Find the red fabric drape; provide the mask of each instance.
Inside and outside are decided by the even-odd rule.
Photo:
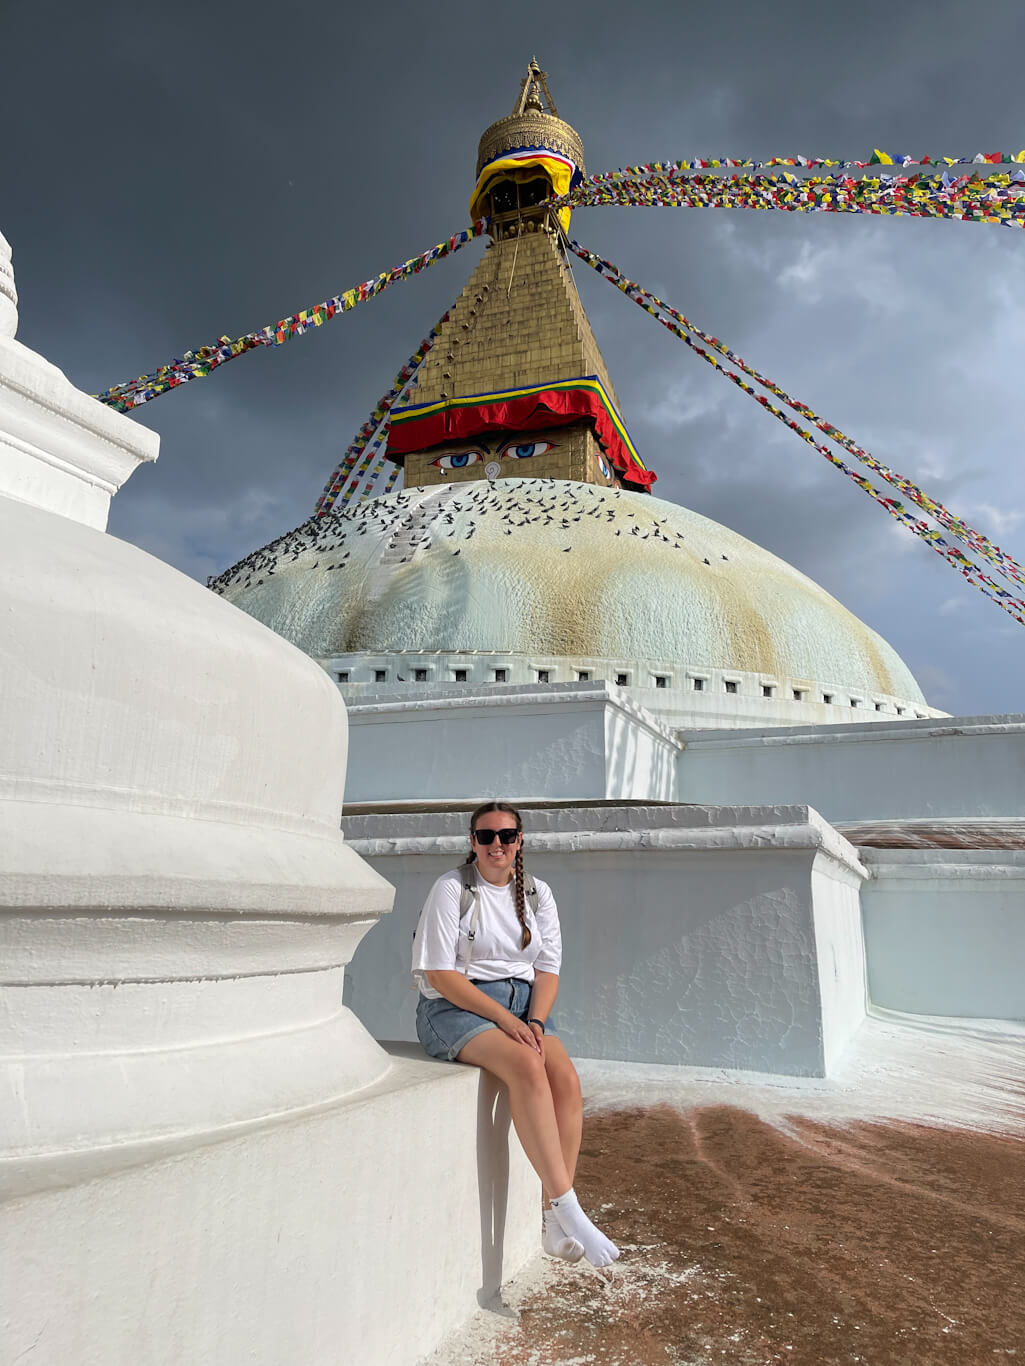
[[[588,387],[555,388],[508,397],[491,402],[458,400],[451,405],[428,405],[425,412],[411,408],[392,413],[387,454],[393,457],[443,444],[466,440],[493,431],[519,432],[565,425],[582,419],[592,421],[597,438],[615,469],[632,483],[649,487],[658,476],[639,465],[623,440],[598,392]]]

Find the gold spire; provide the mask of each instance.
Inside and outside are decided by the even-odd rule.
[[[577,170],[583,172],[583,149],[578,133],[557,115],[545,75],[534,57],[529,64],[511,114],[493,123],[481,137],[471,218],[488,217],[492,243],[444,324],[418,375],[415,400],[406,414],[394,413],[387,455],[405,466],[407,487],[496,478],[550,478],[602,485],[638,486],[644,467],[633,467],[632,449],[618,413],[618,401],[580,299],[562,244],[570,210],[549,205],[550,198],[567,194]]]
[[[526,76],[522,79],[519,96],[512,110],[512,115],[521,115],[528,109],[558,117],[558,112],[547,85],[547,73],[541,70],[535,55],[529,63]],[[547,105],[547,111],[542,101],[542,95]]]

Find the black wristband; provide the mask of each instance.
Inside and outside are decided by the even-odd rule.
[[[545,1022],[535,1017],[531,1017],[527,1019],[527,1024],[536,1024],[542,1029],[542,1033],[545,1034]]]

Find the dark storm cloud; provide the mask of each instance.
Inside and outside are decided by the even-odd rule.
[[[1025,23],[1018,3],[774,4],[521,5],[499,11],[473,5],[354,7],[231,1],[214,6],[184,3],[160,14],[125,5],[26,4],[5,16],[5,144],[0,225],[14,247],[22,317],[19,336],[89,390],[132,377],[219,334],[249,331],[389,267],[464,225],[479,132],[510,109],[527,58],[536,50],[563,114],[582,132],[590,170],[668,156],[793,154],[854,157],[885,150],[957,155],[1023,147],[1018,59]],[[1005,228],[847,216],[596,209],[574,215],[573,233],[1012,551],[1025,552],[1025,497],[1016,406],[1025,334],[1025,236]],[[878,509],[861,491],[579,262],[574,270],[637,444],[660,478],[658,492],[733,527],[798,566],[886,636],[910,663],[936,705],[964,713],[1020,710],[1025,632]],[[258,352],[145,407],[136,419],[162,433],[161,460],[137,473],[114,502],[110,529],[202,578],[306,518],[337,458],[399,366],[461,288],[480,249],[475,245],[345,317],[273,352]]]

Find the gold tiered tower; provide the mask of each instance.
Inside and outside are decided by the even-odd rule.
[[[557,115],[544,72],[532,60],[512,113],[494,123],[481,135],[471,216],[488,218],[491,242],[423,364],[410,405],[393,411],[388,456],[404,463],[406,487],[507,477],[546,477],[649,491],[652,477],[636,456],[620,415],[617,396],[577,291],[564,247],[567,210],[550,207],[546,201],[566,192],[583,171],[583,149],[578,133]]]

